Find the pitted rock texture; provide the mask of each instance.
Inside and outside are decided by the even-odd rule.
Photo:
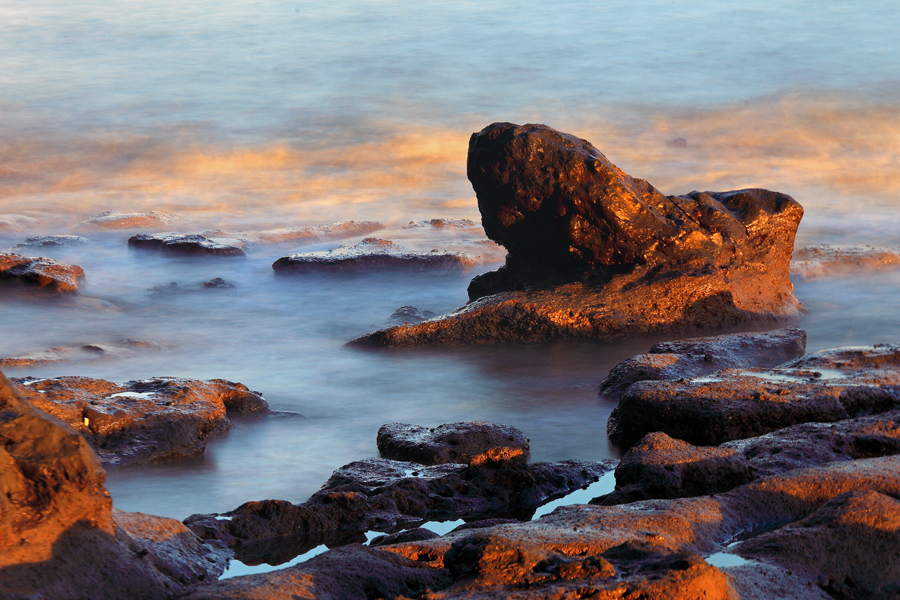
[[[161,233],[157,234],[138,234],[128,239],[128,247],[161,251],[168,254],[194,256],[246,256],[243,248],[238,245],[213,239],[197,234]]]
[[[740,452],[724,447],[698,447],[672,438],[661,432],[655,432],[647,435],[627,452],[615,470],[616,488],[611,494],[595,499],[592,503],[604,505],[618,504],[653,498],[674,498],[706,495],[725,492],[747,483],[753,479],[750,463]]]
[[[793,425],[809,422],[835,422],[858,416],[880,414],[900,407],[900,346],[827,350],[800,358],[773,369],[727,369],[703,378],[675,382],[643,381],[628,387],[606,424],[610,440],[621,448],[629,448],[649,432],[659,431],[696,445],[717,445],[727,441],[757,436]]]
[[[377,447],[384,458],[430,465],[449,463],[461,463],[479,466],[488,463],[512,461],[527,462],[529,454],[529,441],[522,432],[515,428],[500,424],[482,421],[469,421],[441,425],[435,428],[428,428],[406,423],[392,423],[381,426],[377,435]]]
[[[392,241],[373,238],[365,238],[357,244],[325,252],[316,252],[292,254],[278,259],[272,266],[276,274],[300,274],[322,272],[335,272],[362,273],[374,270],[427,271],[458,271],[467,270],[479,264],[479,258],[458,252],[444,252],[436,250],[429,252],[416,252],[408,251]]]
[[[103,485],[105,474],[85,439],[64,422],[42,412],[18,396],[7,380],[0,374],[0,484],[0,592],[0,597],[11,600],[109,600],[125,598],[168,599],[191,584],[215,579],[224,570],[227,556],[223,548],[213,543],[203,543],[178,520],[112,510],[110,498]]]
[[[249,390],[243,384],[220,380],[201,381],[176,378],[157,378],[120,384],[98,379],[67,376],[48,379],[21,378],[13,380],[20,394],[33,405],[67,423],[77,431],[90,443],[104,464],[117,465],[202,453],[208,436],[225,430],[232,425],[225,413],[264,412],[269,408],[260,394]]]
[[[79,290],[79,281],[84,278],[84,272],[82,268],[76,265],[68,265],[49,258],[38,257],[33,258],[11,253],[0,253],[0,289],[21,289],[26,290],[33,289],[60,294],[76,294]]]
[[[632,357],[615,366],[601,384],[600,395],[608,399],[618,400],[628,387],[637,381],[654,380],[674,380],[704,375],[727,368],[773,367],[804,354],[806,343],[806,332],[795,326],[761,333],[741,333],[658,343],[651,347],[649,353]]]

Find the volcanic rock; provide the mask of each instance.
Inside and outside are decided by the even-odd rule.
[[[599,393],[607,399],[618,400],[626,389],[635,382],[649,380],[674,380],[704,375],[727,368],[772,367],[802,355],[806,345],[806,332],[796,327],[782,329],[760,333],[744,333],[666,342],[655,344],[648,353],[632,357],[615,366],[601,384]]]
[[[82,224],[87,226],[104,229],[125,229],[154,228],[168,225],[174,222],[179,218],[175,215],[161,211],[152,211],[140,213],[117,213],[110,211],[106,211],[87,220]]]
[[[63,421],[80,433],[91,445],[105,465],[120,465],[202,453],[208,436],[225,430],[231,426],[225,411],[237,413],[267,411],[267,405],[260,394],[249,390],[241,384],[218,379],[205,381],[163,377],[120,384],[98,379],[69,376],[49,379],[22,378],[13,380],[20,394],[33,405]]]
[[[84,277],[84,271],[80,266],[64,264],[49,258],[31,258],[16,254],[8,253],[0,253],[0,288],[11,289],[35,289],[62,294],[74,294],[78,292],[79,280]]]
[[[484,464],[510,461],[527,462],[529,453],[529,441],[521,431],[509,426],[482,421],[470,421],[441,425],[432,429],[405,423],[392,423],[381,426],[377,435],[377,446],[382,457],[403,461],[410,461],[426,465],[450,463],[462,463],[478,466]]]
[[[629,386],[606,424],[610,440],[621,448],[628,448],[652,431],[662,431],[671,436],[696,445],[717,445],[727,441],[753,437],[800,423],[813,422],[834,422],[858,416],[884,413],[900,406],[900,346],[829,350],[805,356],[775,369],[727,369],[703,378],[673,382],[643,381]]]
[[[239,246],[221,242],[198,234],[158,233],[160,234],[138,234],[128,239],[129,247],[162,251],[166,253],[180,255],[227,256],[245,256],[244,250]]]
[[[226,555],[216,544],[205,544],[176,520],[111,510],[111,500],[103,485],[105,474],[86,440],[66,424],[38,410],[19,397],[4,377],[0,375],[0,465],[0,553],[0,597],[12,600],[108,600],[124,598],[166,599],[193,583],[216,578],[225,568]]]
[[[372,238],[366,238],[352,246],[343,246],[332,251],[292,254],[278,259],[272,266],[276,274],[299,274],[323,272],[342,272],[357,273],[375,270],[428,271],[453,271],[468,270],[478,264],[478,259],[463,253],[455,252],[445,252],[434,250],[430,252],[410,252],[391,241]]]
[[[737,451],[723,447],[696,447],[682,441],[673,439],[662,432],[655,432],[647,435],[627,452],[615,470],[616,488],[611,494],[595,499],[592,503],[607,505],[618,504],[653,498],[676,498],[706,495],[724,492],[749,482],[753,478],[749,461]]]
[[[648,183],[624,174],[586,141],[541,125],[494,124],[473,135],[469,143],[468,176],[476,193],[486,235],[508,249],[506,263],[500,270],[475,277],[469,287],[470,304],[436,321],[374,332],[352,343],[375,346],[469,343],[536,342],[560,339],[594,339],[640,334],[660,335],[798,318],[800,309],[789,278],[789,264],[795,233],[804,210],[789,196],[759,188],[724,192],[694,192],[681,196],[664,196]]]

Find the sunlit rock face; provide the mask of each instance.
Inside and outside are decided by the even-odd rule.
[[[76,294],[79,290],[79,281],[84,278],[84,272],[82,268],[76,265],[68,265],[49,258],[37,257],[27,257],[12,253],[1,253],[0,258],[0,292],[9,290],[16,291],[24,291],[37,290],[60,294]]]
[[[437,321],[382,330],[356,340],[358,344],[380,346],[426,344],[537,342],[561,339],[598,339],[640,335],[667,335],[742,326],[755,322],[774,322],[799,316],[800,308],[788,274],[794,236],[804,210],[791,196],[758,188],[724,192],[694,192],[681,196],[665,196],[646,181],[627,176],[586,141],[542,125],[496,123],[473,135],[469,143],[468,175],[477,196],[485,233],[509,251],[501,269],[474,277],[468,288],[470,304]]]

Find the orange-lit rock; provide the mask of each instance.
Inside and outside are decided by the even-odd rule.
[[[68,265],[49,258],[30,258],[18,254],[6,253],[0,253],[0,291],[5,289],[32,290],[38,290],[51,292],[59,294],[73,294],[79,292],[79,281],[85,276],[82,268],[76,265]]]

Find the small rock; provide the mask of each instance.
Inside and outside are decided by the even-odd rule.
[[[86,245],[90,243],[89,239],[81,236],[71,235],[45,235],[47,236],[29,237],[23,242],[16,245],[16,248],[47,248]]]
[[[469,219],[443,219],[437,218],[428,220],[415,222],[411,221],[403,228],[408,229],[420,228],[443,229],[474,229],[480,225]]]
[[[82,224],[84,225],[104,229],[128,229],[151,228],[165,226],[177,221],[178,217],[176,215],[160,211],[152,211],[140,213],[117,213],[110,211],[106,211],[89,219]]]
[[[417,308],[412,306],[401,306],[389,317],[388,322],[401,323],[418,323],[433,318],[437,315],[431,311],[427,310],[423,312]]]
[[[221,278],[217,277],[203,283],[202,287],[205,289],[236,289],[235,285],[226,281]]]
[[[157,250],[172,254],[183,255],[226,256],[245,256],[245,252],[241,247],[218,242],[198,234],[187,235],[167,233],[159,234],[139,234],[129,238],[128,243],[129,247]]]
[[[482,421],[470,421],[440,425],[432,429],[405,423],[392,423],[381,426],[377,435],[377,447],[383,457],[398,460],[416,462],[425,465],[452,463],[464,463],[477,466],[488,463],[512,461],[527,462],[529,453],[529,441],[521,431],[509,426]]]
[[[49,258],[31,258],[16,254],[5,253],[0,255],[0,287],[4,288],[33,289],[38,289],[61,294],[76,294],[79,290],[79,280],[84,277],[84,271],[80,266],[64,264]]]

